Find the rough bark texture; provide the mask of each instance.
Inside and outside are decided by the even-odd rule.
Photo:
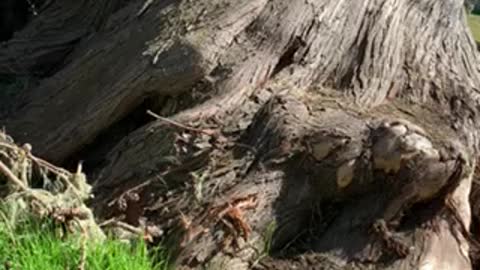
[[[44,76],[58,70],[67,56],[81,39],[101,28],[112,12],[119,8],[125,0],[99,1],[82,0],[78,1],[59,1],[55,0],[37,1],[31,0],[31,4],[38,2],[37,6],[31,6],[33,15],[29,24],[14,34],[13,38],[1,44],[0,57],[0,75],[31,75]],[[16,7],[13,1],[6,1],[4,13],[10,15],[10,18],[4,18],[6,25],[12,21],[22,14],[12,14],[12,9]],[[19,3],[28,1],[15,1]]]
[[[479,70],[475,44],[466,26],[462,0],[265,1],[200,0],[194,1],[156,0],[145,11],[143,1],[134,1],[111,16],[102,29],[76,47],[69,64],[26,94],[23,107],[2,121],[18,141],[28,141],[34,145],[33,152],[58,163],[81,157],[101,138],[108,138],[111,130],[139,108],[149,107],[164,116],[135,130],[112,147],[95,175],[96,198],[92,203],[104,218],[123,215],[128,222],[136,225],[142,217],[161,226],[164,237],[178,264],[187,267],[207,265],[209,269],[284,268],[309,265],[324,269],[472,269],[476,243],[471,233],[472,215],[478,215],[478,192],[471,192],[479,140]],[[76,28],[56,40],[64,46],[86,33]],[[23,45],[14,45],[15,37],[6,48],[0,48],[0,74],[2,70],[2,56],[9,57]],[[97,21],[107,17],[74,12],[71,5],[58,3],[58,8]],[[104,1],[94,1],[101,14],[107,14]],[[268,242],[272,258],[262,260]],[[27,56],[17,63],[28,64],[31,54]],[[27,27],[37,27],[34,20]]]

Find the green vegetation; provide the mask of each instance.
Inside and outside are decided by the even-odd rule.
[[[468,23],[474,37],[478,44],[480,41],[480,15],[474,14],[469,14],[468,17]]]
[[[163,260],[154,264],[145,244],[141,240],[138,245],[132,246],[116,240],[108,240],[102,243],[96,243],[93,241],[86,241],[79,236],[70,236],[65,239],[59,239],[52,229],[54,225],[49,223],[41,224],[36,224],[32,222],[28,222],[19,226],[14,230],[9,227],[8,222],[1,222],[0,227],[0,270],[9,269],[36,270],[40,269],[51,270],[77,269],[100,270],[108,269],[123,270],[157,270],[167,269],[165,257],[160,251],[155,252],[158,257],[163,257]],[[83,261],[84,266],[80,267]]]

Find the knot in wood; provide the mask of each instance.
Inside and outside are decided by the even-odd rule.
[[[399,171],[402,165],[403,161],[411,159],[418,155],[420,155],[434,159],[439,159],[439,152],[434,148],[432,143],[426,136],[422,129],[406,121],[397,121],[390,123],[383,123],[372,133],[373,141],[372,151],[375,169],[379,169],[388,173],[392,172],[395,173]]]
[[[308,150],[315,160],[320,161],[324,160],[327,156],[334,152],[337,149],[341,148],[349,143],[350,140],[347,138],[337,137],[333,136],[326,136],[309,140],[307,144],[308,146]]]

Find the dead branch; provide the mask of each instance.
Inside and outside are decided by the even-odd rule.
[[[173,126],[186,130],[198,133],[202,133],[209,136],[213,136],[217,134],[219,132],[211,129],[202,129],[191,127],[185,125],[168,118],[163,117],[149,110],[146,112],[157,119],[167,123]]]
[[[17,178],[5,164],[1,161],[0,162],[0,171],[6,176],[8,180],[22,191],[27,192],[29,191],[29,189],[21,180]]]

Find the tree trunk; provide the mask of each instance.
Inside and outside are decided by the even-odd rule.
[[[5,0],[0,9],[1,21],[8,33],[3,34],[7,37],[10,32],[19,30],[13,37],[1,45],[0,56],[0,75],[28,75],[43,76],[48,75],[58,70],[67,56],[81,39],[102,27],[110,14],[119,8],[125,0],[101,1],[86,0],[72,1],[42,0],[18,1]],[[23,13],[27,12],[28,7],[33,15],[30,23],[20,30],[25,18]]]
[[[122,216],[134,226],[143,218],[160,226],[164,232],[161,241],[169,247],[177,264],[189,268],[204,266],[212,269],[244,269],[249,268],[290,269],[294,266],[330,269],[473,269],[478,247],[471,219],[480,216],[477,187],[473,182],[479,138],[479,68],[475,44],[466,25],[462,0],[414,0],[308,1],[158,0],[153,2],[133,1],[108,19],[106,11],[90,17],[105,22],[106,26],[76,47],[69,63],[26,95],[23,106],[2,121],[17,140],[32,143],[34,153],[59,163],[96,156],[89,164],[93,172],[96,195],[93,205],[102,217]],[[2,57],[24,46],[11,44],[6,48],[0,48],[0,74],[2,70]],[[161,115],[130,117],[148,108]],[[131,124],[115,137],[118,126]],[[71,5],[58,3],[59,7],[72,11]],[[36,29],[33,20],[26,28]],[[105,150],[104,162],[97,161]],[[103,8],[105,1],[94,1]],[[31,61],[19,58],[22,65]],[[264,260],[267,250],[271,256]],[[77,16],[84,18],[86,11]]]

